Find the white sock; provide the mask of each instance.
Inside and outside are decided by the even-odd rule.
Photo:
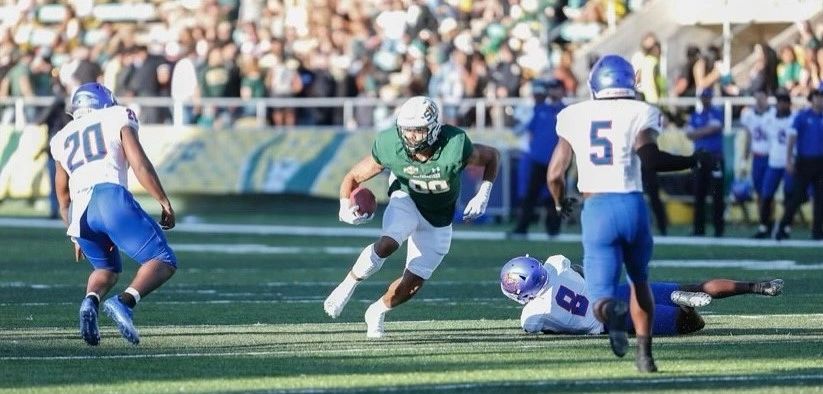
[[[87,298],[87,297],[91,296],[95,298],[99,305],[100,299],[100,295],[94,292],[88,292],[85,297]]]
[[[346,275],[346,276],[342,282],[341,285],[348,287],[356,287],[360,282],[359,280],[355,279],[355,278],[351,272],[350,273]]]
[[[382,266],[386,259],[378,256],[374,250],[374,244],[371,244],[366,247],[363,250],[356,261],[351,270],[351,274],[360,280],[364,280],[378,271],[382,268]]]
[[[382,298],[380,298],[372,304],[370,306],[368,309],[383,314],[391,310],[392,309],[391,307],[386,305]]]
[[[141,297],[138,291],[135,289],[131,287],[128,287],[128,288],[124,290],[124,292],[129,294],[132,295],[135,301],[135,305],[140,302]]]

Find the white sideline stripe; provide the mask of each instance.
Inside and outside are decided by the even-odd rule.
[[[259,244],[211,244],[175,244],[171,245],[172,249],[176,251],[212,253],[241,254],[280,254],[297,255],[302,254],[357,255],[364,249],[360,247],[334,246],[328,247],[274,246]]]
[[[791,271],[814,270],[819,270],[823,269],[823,263],[803,264],[799,264],[795,261],[789,260],[718,260],[705,259],[701,260],[654,260],[649,263],[653,267],[684,268],[740,268],[748,270],[770,270]]]
[[[327,297],[323,296],[315,297],[299,297],[273,300],[257,299],[218,299],[202,300],[180,301],[153,301],[152,304],[163,305],[191,305],[214,304],[313,304],[315,303],[320,304]],[[500,301],[505,302],[505,298],[499,298],[420,298],[422,299],[415,298],[416,302],[429,303],[441,303],[454,305],[463,304],[468,304],[472,305],[492,303]],[[78,305],[78,302],[24,302],[22,303],[0,303],[0,307],[23,306],[53,306]],[[372,299],[359,299],[351,301],[369,304],[375,301]],[[517,305],[511,304],[511,308],[521,308]]]
[[[253,285],[247,285],[247,287],[313,287],[336,286],[341,282],[337,281],[310,281],[290,282],[280,281],[278,282],[269,282]],[[19,281],[4,282],[0,280],[0,288],[20,288],[43,289],[74,288],[82,288],[82,285],[72,284],[50,284],[30,283]],[[164,292],[192,292],[206,294],[218,294],[217,290],[194,286],[189,284],[169,283],[163,286]],[[496,285],[500,282],[491,280],[477,281],[462,281],[436,280],[426,284],[427,287],[434,286],[450,286],[470,284],[475,285]],[[385,287],[387,284],[380,282],[365,282],[359,284],[358,287],[369,287],[374,286]],[[234,271],[216,269],[207,271],[220,273]],[[188,272],[186,268],[182,268],[177,272]],[[263,270],[253,270],[253,272],[263,272]],[[196,272],[202,272],[201,269]]]
[[[182,223],[177,225],[173,231],[191,233],[216,234],[245,234],[268,235],[304,236],[350,237],[376,237],[381,235],[381,230],[376,228],[360,228],[342,225],[338,227],[264,225],[226,224]],[[782,241],[741,238],[681,237],[658,237],[654,238],[656,244],[661,245],[721,246],[762,247],[811,248],[818,248],[823,247],[823,241],[801,240],[786,240]],[[35,218],[0,218],[0,227],[21,228],[48,228],[61,229],[65,228],[64,224],[58,220]],[[468,240],[506,240],[506,233],[499,231],[488,231],[456,230],[453,235],[453,239]],[[580,242],[581,238],[580,234],[563,234],[551,239],[555,242]],[[545,241],[550,240],[546,234],[529,233],[527,237],[528,241]]]

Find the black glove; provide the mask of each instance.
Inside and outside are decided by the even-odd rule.
[[[712,154],[706,151],[702,150],[698,150],[692,155],[695,160],[695,164],[694,168],[701,170],[707,170],[711,169],[716,165],[717,161]]]
[[[566,197],[561,200],[560,205],[556,207],[557,212],[563,219],[567,219],[572,216],[576,208],[579,201],[576,197]]]

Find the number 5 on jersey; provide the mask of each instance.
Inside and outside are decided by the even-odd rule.
[[[612,121],[592,121],[590,129],[590,144],[592,148],[601,147],[603,151],[595,150],[590,155],[590,159],[594,165],[609,165],[613,164],[613,144],[609,139],[600,135],[601,131],[610,131],[612,127]]]
[[[70,150],[67,160],[68,171],[72,172],[83,164],[103,158],[107,152],[100,123],[96,123],[87,127],[81,132],[75,132],[70,134],[66,139],[63,147]],[[75,158],[81,145],[84,158]]]

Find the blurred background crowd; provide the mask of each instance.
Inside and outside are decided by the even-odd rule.
[[[0,32],[0,96],[53,96],[56,82],[69,91],[78,84],[99,79],[120,97],[169,97],[197,102],[200,97],[280,98],[301,97],[370,97],[388,100],[424,93],[439,98],[446,104],[446,121],[467,125],[474,118],[458,103],[465,98],[496,98],[519,97],[528,81],[540,75],[552,75],[563,83],[569,97],[578,94],[581,78],[570,71],[575,47],[598,36],[629,12],[643,6],[643,0],[299,0],[182,0],[114,7],[108,12],[90,1],[73,1],[58,5],[26,0],[9,9]],[[302,110],[288,109],[269,110],[266,119],[273,125],[328,125],[341,123],[339,110],[319,108]],[[197,105],[186,110],[186,122],[230,121],[255,111],[251,108],[203,108]],[[147,123],[168,123],[172,114],[165,108],[146,109],[140,116]],[[372,112],[357,113],[357,126],[371,126]]]
[[[574,49],[614,27],[625,15],[644,7],[644,0],[187,0],[146,3],[118,3],[108,10],[88,0],[54,4],[24,0],[8,8],[0,32],[0,97],[53,96],[56,82],[69,91],[79,83],[97,80],[112,88],[119,97],[166,97],[197,102],[200,97],[271,98],[312,97],[368,97],[388,101],[421,93],[439,98],[445,107],[446,121],[470,127],[475,118],[472,106],[459,104],[466,98],[496,99],[528,96],[528,80],[549,75],[563,83],[567,97],[585,94],[585,75],[574,75],[572,67]],[[646,35],[632,61],[641,74],[641,90],[650,103],[667,96],[692,96],[707,88],[731,96],[784,87],[794,95],[805,95],[823,76],[823,24],[800,23],[800,34],[794,44],[773,49],[763,42],[753,47],[757,60],[744,87],[735,83],[718,47],[689,47],[679,74],[667,77],[661,68],[661,44],[653,32]],[[271,125],[341,125],[341,110],[333,108],[285,109],[269,109],[265,117]],[[254,115],[255,107],[211,108],[196,105],[186,108],[184,123],[230,122],[245,115]],[[147,123],[170,123],[170,109],[147,108],[140,116]],[[357,127],[372,126],[374,113],[367,107],[356,115]]]

